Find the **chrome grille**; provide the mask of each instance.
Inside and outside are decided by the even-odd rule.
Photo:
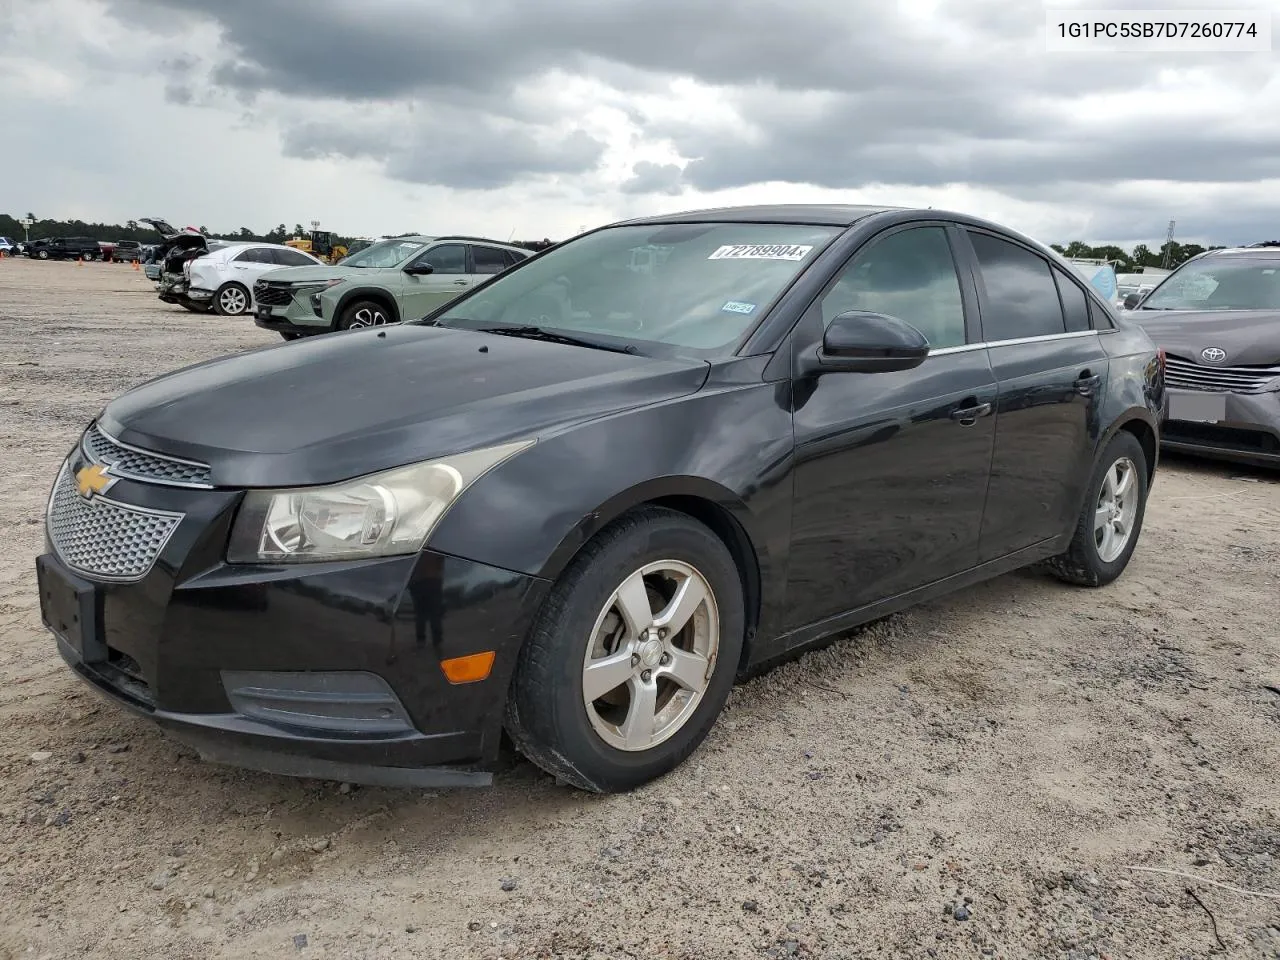
[[[1280,378],[1280,366],[1266,367],[1251,367],[1247,366],[1231,367],[1207,366],[1171,355],[1166,355],[1166,385],[1174,388],[1213,392],[1230,392],[1251,394],[1262,393],[1269,383]]]
[[[86,456],[96,463],[109,467],[111,475],[119,478],[166,485],[206,489],[212,487],[210,467],[205,464],[168,457],[139,450],[122,444],[107,435],[94,423],[85,433],[82,444]]]
[[[73,569],[94,577],[123,581],[140,579],[150,571],[162,550],[183,518],[183,514],[151,510],[127,505],[102,497],[85,498],[79,495],[69,461],[59,473],[48,507],[46,523],[50,542],[62,560]]]
[[[259,305],[274,306],[286,306],[293,300],[293,290],[290,284],[259,281],[254,285],[254,298]]]

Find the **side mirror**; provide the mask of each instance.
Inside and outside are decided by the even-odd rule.
[[[929,341],[919,330],[905,321],[888,315],[853,310],[836,316],[829,325],[808,372],[886,372],[907,370],[919,366],[929,354]]]
[[[1124,298],[1123,303],[1124,309],[1129,310],[1135,309],[1143,297],[1138,293],[1130,293]]]
[[[403,272],[408,275],[419,276],[424,276],[433,273],[434,268],[430,264],[424,263],[412,264],[404,268]]]

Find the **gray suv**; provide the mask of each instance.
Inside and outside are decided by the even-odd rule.
[[[495,274],[500,273],[531,255],[529,250],[485,239],[459,236],[439,237],[412,235],[383,240],[343,259],[337,265],[288,268],[266,273],[255,282],[254,291],[256,325],[280,333],[285,339],[420,318]]]

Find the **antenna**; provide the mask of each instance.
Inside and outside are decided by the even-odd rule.
[[[1163,269],[1169,269],[1172,258],[1172,246],[1176,223],[1176,220],[1170,220],[1168,226],[1165,244],[1164,245],[1164,256],[1161,265]]]

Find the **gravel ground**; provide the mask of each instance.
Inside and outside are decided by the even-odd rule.
[[[631,795],[601,798],[568,791],[514,757],[489,791],[395,791],[257,775],[205,764],[148,724],[100,700],[66,671],[39,622],[33,571],[47,486],[82,425],[112,396],[168,368],[276,341],[247,321],[197,315],[160,304],[145,277],[125,265],[41,263],[0,259],[0,441],[9,494],[0,523],[0,955],[7,958],[484,957],[1073,957],[1280,957],[1280,514],[1280,475],[1185,460],[1165,462],[1134,561],[1121,581],[1097,592],[1068,588],[1036,572],[1016,573],[876,625],[739,688],[711,738],[678,773]],[[1195,873],[1202,881],[1134,868]]]

